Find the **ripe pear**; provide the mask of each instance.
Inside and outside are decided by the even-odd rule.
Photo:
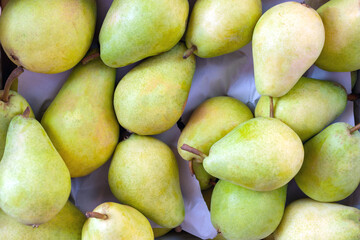
[[[198,0],[195,4],[190,17],[188,28],[186,34],[186,44],[188,48],[194,48],[194,53],[198,56],[204,58],[214,57],[233,52],[248,44],[251,40],[255,25],[262,13],[262,6],[260,0],[249,0],[245,1],[233,0],[224,0],[220,1],[214,0]]]
[[[27,69],[34,72],[51,74],[65,71],[75,66],[84,56],[91,45],[95,29],[96,19],[96,4],[94,0],[75,0],[53,1],[29,0],[12,0],[8,2],[1,15],[0,22],[0,40],[5,52],[14,63]]]
[[[327,202],[339,201],[347,197],[354,192],[360,182],[360,133],[346,123],[338,122],[329,126],[317,135],[304,144],[305,153],[304,162],[302,167],[295,178],[296,183],[305,194],[311,198],[318,201]]]
[[[302,77],[288,93],[281,97],[277,98],[273,98],[274,106],[274,117],[279,119],[293,129],[304,142],[319,132],[325,127],[336,119],[345,109],[347,102],[347,94],[344,87],[337,83]],[[256,117],[263,116],[269,116],[269,104],[270,98],[267,96],[262,96],[256,105],[255,114]]]
[[[119,126],[117,122],[112,103],[115,80],[116,70],[108,67],[98,58],[84,65],[80,64],[74,69],[54,100],[44,114],[41,122],[57,150],[64,160],[70,172],[72,177],[81,177],[89,174],[102,165],[110,158],[116,146],[119,136]]]
[[[0,206],[3,211],[19,222],[28,225],[39,225],[47,222],[53,218],[64,206],[69,198],[71,187],[71,180],[69,172],[64,162],[47,135],[45,131],[38,121],[32,118],[28,118],[29,109],[26,109],[23,115],[17,115],[11,121],[8,129],[4,154],[0,166]]]
[[[319,15],[315,10],[303,4],[295,2],[284,2],[273,7],[264,13],[256,25],[253,36],[253,43],[254,73],[256,89],[262,95],[276,97],[280,97],[286,94],[317,59],[323,47],[325,39],[325,33],[323,24]]]
[[[213,192],[211,200],[211,221],[215,228],[222,234],[224,238],[234,240],[257,240],[268,236],[276,229],[280,222],[284,212],[287,186],[284,186],[276,190],[264,192],[260,192],[249,190],[226,181],[220,180],[216,185]]]
[[[215,183],[216,179],[216,178],[207,173],[203,166],[203,164],[198,162],[192,162],[192,167],[193,173],[196,177],[199,183],[200,187],[201,190],[205,190],[210,188]]]
[[[360,40],[360,7],[359,0],[331,0],[320,7],[317,11],[321,17],[325,27],[325,45],[319,57],[315,63],[319,67],[328,71],[343,72],[354,71],[360,69],[360,48],[359,44]]]
[[[300,199],[287,206],[285,210],[284,216],[279,226],[273,235],[275,240],[302,240],[306,239],[327,240],[353,240],[360,239],[360,210],[356,208],[334,203],[320,203],[310,199]]]
[[[125,66],[143,59],[147,57],[156,55],[168,51],[178,43],[185,31],[189,9],[189,4],[187,0],[149,0],[145,1],[141,0],[114,0],[108,12],[102,25],[99,37],[101,52],[101,58],[107,66],[116,68]]]
[[[108,178],[111,191],[120,202],[130,205],[138,210],[151,220],[160,225],[167,228],[175,228],[183,222],[185,213],[184,208],[184,204],[180,188],[178,166],[174,155],[171,149],[164,143],[156,139],[151,137],[132,134],[128,139],[119,143],[115,151],[109,170],[109,174]]]
[[[89,217],[83,226],[82,235],[82,240],[130,240],[128,239],[137,240],[154,240],[154,235],[151,226],[149,222],[142,213],[132,207],[112,202],[105,202],[98,206],[92,212],[88,212],[85,214]]]
[[[77,240],[81,240],[81,233],[83,225],[86,219],[82,212],[75,207],[72,203],[68,201],[65,205],[63,209],[52,219],[48,222],[36,228],[19,223],[7,215],[0,209],[0,235],[2,239],[13,240],[57,240],[66,239]]]
[[[174,48],[167,52],[157,56],[148,59],[131,70],[119,83],[116,88],[114,96],[114,106],[117,118],[121,126],[135,133],[142,135],[152,135],[161,133],[171,128],[180,118],[184,110],[195,70],[195,57],[193,56],[187,59],[182,59],[182,54],[186,49],[183,43],[179,43]]]

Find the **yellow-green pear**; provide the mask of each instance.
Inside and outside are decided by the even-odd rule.
[[[224,0],[220,1],[216,0],[197,0],[191,14],[186,34],[186,44],[188,48],[193,48],[193,52],[198,56],[204,58],[214,57],[233,52],[248,44],[251,40],[255,25],[262,13],[262,5],[260,0]]]
[[[327,202],[339,201],[349,196],[358,186],[360,182],[360,134],[357,130],[360,126],[352,128],[348,123],[338,122],[329,126],[307,142],[304,145],[305,154],[303,166],[295,178],[296,183],[305,194],[311,198],[318,201]]]
[[[178,121],[182,114],[185,107],[195,70],[195,57],[192,56],[187,59],[182,59],[182,54],[186,49],[183,43],[179,43],[174,48],[167,52],[146,60],[131,70],[119,83],[116,88],[114,96],[114,106],[117,118],[121,126],[132,132],[142,135],[152,135],[161,133],[171,128]]]
[[[152,240],[155,238],[150,223],[142,213],[132,207],[112,202],[105,202],[96,207],[92,212],[87,212],[86,214],[88,218],[83,227],[81,240]]]
[[[199,183],[200,187],[201,190],[205,190],[209,188],[215,184],[216,178],[207,173],[203,166],[203,164],[198,162],[191,162],[192,168],[192,171],[190,168],[191,173],[194,174],[197,179]]]
[[[185,31],[189,9],[189,4],[187,0],[114,0],[108,12],[102,25],[99,37],[101,58],[107,66],[116,68],[128,65],[143,59],[147,57],[156,55],[169,50],[177,44],[183,35]]]
[[[338,83],[302,77],[288,93],[281,97],[277,98],[273,98],[274,110],[274,117],[279,119],[293,129],[303,141],[305,141],[319,132],[325,127],[336,119],[345,109],[347,102],[347,94],[345,88]],[[258,102],[255,109],[255,117],[264,116],[262,117],[269,116],[270,112],[269,103],[270,105],[270,97],[266,96],[262,96]]]
[[[115,81],[116,69],[105,66],[99,58],[84,65],[80,64],[72,71],[69,77],[49,107],[44,114],[41,122],[57,150],[61,155],[70,171],[72,177],[81,177],[89,174],[102,165],[110,158],[116,146],[119,136],[119,126],[117,122],[112,103]]]
[[[323,24],[319,15],[315,10],[306,5],[295,2],[284,2],[273,7],[263,14],[263,15],[257,23],[254,32],[252,45],[253,51],[255,84],[258,92],[262,95],[276,97],[280,97],[286,94],[317,59],[323,47],[325,39],[325,33]]]
[[[76,240],[81,240],[81,233],[83,225],[85,222],[86,218],[81,211],[76,208],[72,203],[68,201],[65,205],[63,209],[52,219],[48,222],[36,228],[19,223],[7,215],[0,209],[0,233],[1,239],[12,240],[63,240],[67,239]]]
[[[108,180],[111,191],[119,201],[135,208],[157,224],[167,228],[173,228],[178,226],[183,222],[185,213],[184,206],[179,180],[179,172],[176,159],[171,149],[164,143],[156,139],[151,137],[132,134],[128,139],[119,143],[115,151],[109,170]]]
[[[54,147],[42,126],[37,120],[28,117],[30,111],[28,107],[22,115],[17,115],[11,121],[8,129],[4,154],[0,166],[0,207],[5,213],[21,223],[36,226],[48,222],[57,215],[64,206],[69,198],[71,187],[71,180],[69,171],[61,157]]]
[[[0,22],[0,40],[4,50],[10,59],[16,64],[34,72],[51,74],[65,71],[75,66],[84,56],[91,45],[95,29],[96,19],[96,5],[95,0],[65,0],[61,1],[55,0],[12,0],[8,2],[1,15]]]
[[[223,180],[220,180],[216,185],[213,192],[211,200],[211,219],[212,223],[225,239],[238,240],[258,240],[268,236],[276,229],[280,222],[284,212],[286,196],[287,185],[272,191],[262,192],[252,191]]]
[[[302,240],[306,239],[327,240],[355,240],[360,239],[360,210],[356,208],[334,203],[322,203],[309,199],[300,199],[287,206],[285,210],[284,216],[279,226],[273,235],[273,240]]]
[[[315,63],[319,67],[328,71],[343,72],[354,71],[360,69],[360,44],[359,46],[360,38],[360,7],[359,0],[331,0],[320,7],[317,11],[321,17],[325,28],[325,42],[324,47],[319,57]]]

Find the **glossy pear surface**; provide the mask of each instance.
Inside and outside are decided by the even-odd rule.
[[[214,0],[198,0],[195,4],[190,17],[188,28],[186,34],[186,44],[188,48],[190,48],[195,45],[197,48],[195,54],[203,58],[207,58],[214,57],[233,52],[248,44],[251,40],[255,25],[262,13],[262,6],[260,0],[224,0],[220,1]]]
[[[133,134],[127,140],[120,142],[115,151],[109,170],[109,183],[112,193],[123,203],[132,206],[141,212],[147,217],[156,223],[164,227],[171,228],[179,226],[184,219],[184,204],[180,188],[178,166],[174,155],[172,151],[166,144],[155,138]]]
[[[84,57],[90,46],[94,35],[96,19],[96,4],[94,0],[68,0],[60,1],[48,0],[44,1],[36,0],[10,0],[1,15],[0,22],[0,41],[8,57],[16,64],[34,72],[53,74],[65,71],[73,67]]]
[[[90,62],[85,65],[80,64],[74,69],[54,100],[44,114],[41,122],[57,150],[64,160],[70,171],[72,177],[79,177],[87,175],[105,163],[111,156],[117,144],[119,135],[119,128],[113,108],[112,102],[115,83],[115,78],[116,70],[108,67],[102,63],[99,58]]]
[[[183,54],[186,49],[183,43],[179,43],[174,48],[167,52],[146,60],[131,70],[119,83],[116,88],[114,96],[114,106],[117,118],[121,126],[135,133],[142,135],[152,135],[161,133],[171,128],[178,121],[182,114],[187,100],[195,70],[195,57],[191,56],[187,59],[182,58]]]
[[[141,0],[114,0],[108,12],[102,25],[99,37],[101,51],[101,58],[107,66],[116,68],[128,65],[150,56],[153,56],[169,50],[178,43],[185,31],[189,9],[189,4],[187,0],[149,0],[145,1]]]
[[[332,82],[302,77],[288,93],[281,97],[277,98],[273,98],[274,110],[274,117],[279,119],[286,124],[296,132],[303,142],[311,137],[318,133],[325,127],[336,119],[345,109],[347,102],[347,94],[345,90],[340,84]],[[269,116],[270,112],[270,98],[267,96],[262,96],[256,105],[255,114],[256,118],[260,116],[265,117]]]
[[[317,59],[323,47],[325,39],[325,33],[323,24],[319,15],[315,10],[297,2],[286,2],[277,5],[265,12],[256,25],[253,36],[252,46],[253,50],[255,83],[257,91],[262,95],[276,97],[280,97],[286,94]]]

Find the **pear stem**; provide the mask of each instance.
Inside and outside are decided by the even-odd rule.
[[[84,65],[97,58],[100,57],[100,53],[97,49],[94,53],[92,53],[81,60],[81,63]]]
[[[207,157],[207,155],[196,149],[186,144],[183,144],[181,147],[182,150],[192,153],[200,157],[201,157],[202,160],[200,161],[201,163],[203,159]]]
[[[3,94],[1,98],[2,101],[4,102],[8,102],[9,100],[9,93],[11,86],[13,83],[24,71],[23,67],[19,66],[20,67],[15,68],[11,73],[7,80],[5,85]]]
[[[96,212],[86,212],[86,214],[85,214],[87,218],[95,218],[105,220],[109,219],[107,218],[109,217],[105,214],[100,213]]]
[[[355,101],[359,99],[360,98],[360,94],[353,93],[348,95],[347,96],[347,100],[350,101]]]
[[[176,231],[174,232],[180,233],[182,231],[182,227],[180,226],[176,227],[174,230]]]
[[[186,59],[192,55],[197,49],[198,48],[194,45],[192,45],[192,47],[186,50],[183,56],[183,59]]]
[[[28,106],[23,113],[22,116],[25,118],[29,118],[30,113],[30,109]]]
[[[195,173],[193,166],[193,160],[190,160],[188,165],[189,167],[190,172],[192,177],[196,174]]]
[[[269,99],[270,97],[270,118],[274,118],[274,110],[273,101],[273,97],[270,96]]]
[[[215,186],[217,182],[212,180],[212,178],[209,183],[211,184],[209,185]]]
[[[350,130],[350,134],[351,134],[360,129],[360,123],[358,124],[352,128]]]

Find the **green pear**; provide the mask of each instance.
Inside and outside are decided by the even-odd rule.
[[[166,234],[172,230],[172,228],[153,228],[152,231],[153,229],[154,236],[155,238],[164,236]]]
[[[156,55],[169,50],[177,44],[183,35],[185,31],[189,9],[189,4],[187,0],[149,0],[145,1],[141,0],[114,0],[108,12],[102,25],[99,37],[101,52],[101,58],[107,66],[116,68],[125,66],[143,59],[147,57]]]
[[[216,178],[207,173],[204,168],[202,163],[197,162],[193,162],[192,165],[194,174],[199,182],[200,188],[201,190],[205,190],[210,188],[215,183],[216,179]]]
[[[255,25],[262,13],[262,5],[260,0],[250,0],[246,1],[230,0],[224,0],[220,1],[214,0],[197,0],[191,14],[186,35],[186,44],[188,48],[194,48],[194,53],[200,57],[205,58],[214,57],[233,52],[248,44],[251,40]]]
[[[328,81],[325,81],[302,77],[288,93],[281,97],[277,98],[273,98],[274,106],[274,117],[279,119],[293,129],[303,141],[305,141],[319,132],[325,127],[336,119],[345,109],[347,102],[347,94],[345,89],[340,84]],[[262,96],[256,105],[255,114],[256,117],[263,116],[269,116],[270,109],[269,108],[270,98],[267,96]]]
[[[105,202],[96,207],[92,212],[88,212],[85,214],[89,217],[83,226],[82,235],[82,240],[127,240],[131,239],[136,240],[154,240],[154,235],[150,223],[142,213],[132,207],[112,202]]]
[[[346,123],[340,122],[331,125],[304,144],[305,155],[303,165],[295,179],[296,183],[305,194],[311,198],[318,201],[327,202],[339,201],[347,197],[354,192],[360,182],[360,133]]]
[[[115,151],[109,170],[109,174],[108,178],[111,191],[120,202],[132,206],[156,223],[167,228],[173,228],[178,226],[183,222],[185,213],[183,200],[179,180],[179,173],[176,159],[171,149],[164,143],[156,139],[151,137],[132,134],[128,139],[119,143]]]
[[[120,81],[116,88],[114,96],[114,106],[117,118],[121,126],[135,133],[142,135],[152,135],[161,133],[171,128],[180,118],[184,110],[195,70],[195,57],[193,56],[185,60],[181,56],[186,49],[183,43],[179,43],[171,50],[158,56],[150,58],[134,68]]]
[[[325,45],[319,57],[315,63],[319,67],[328,71],[343,72],[354,71],[360,69],[360,48],[359,44],[360,40],[360,7],[359,0],[331,0],[320,7],[317,11],[321,17],[325,28]]]
[[[275,240],[302,240],[306,239],[327,240],[355,240],[360,239],[360,210],[356,208],[334,203],[321,203],[308,199],[300,199],[287,206],[285,210],[284,216],[279,226],[273,235]]]
[[[53,74],[65,71],[75,66],[84,56],[91,45],[95,29],[96,19],[96,5],[95,0],[66,0],[62,1],[48,0],[44,1],[40,0],[12,0],[8,2],[1,15],[0,22],[0,40],[4,50],[10,59],[16,64],[34,72]]]
[[[260,192],[249,190],[226,181],[220,180],[216,185],[213,192],[211,200],[211,221],[215,228],[222,234],[225,239],[238,240],[257,240],[268,236],[276,229],[280,222],[284,212],[286,197],[286,192],[287,186],[284,186],[278,189],[272,191]]]
[[[72,177],[81,177],[89,174],[102,165],[110,158],[116,146],[119,136],[119,128],[113,108],[112,102],[115,83],[116,70],[108,67],[102,63],[101,59],[96,59],[84,65],[80,64],[74,69],[54,100],[44,114],[41,122],[57,150],[60,154],[68,167]]]
[[[284,2],[273,7],[264,13],[256,25],[253,36],[252,46],[253,50],[255,84],[258,92],[262,95],[276,97],[280,97],[286,94],[317,59],[323,47],[325,39],[325,33],[323,24],[319,15],[315,10],[303,4],[295,2]]]
[[[36,228],[19,223],[7,215],[0,209],[0,235],[2,239],[13,240],[60,240],[62,239],[81,240],[81,233],[83,225],[86,219],[82,212],[75,207],[72,203],[68,201],[65,205],[63,209],[52,219],[48,222]]]
[[[29,225],[39,225],[47,222],[57,215],[64,206],[69,198],[71,187],[71,180],[69,171],[61,157],[54,147],[42,126],[38,121],[32,118],[28,118],[29,110],[27,107],[23,115],[17,115],[11,121],[8,129],[4,154],[0,166],[0,207],[4,212],[12,217],[18,222]]]

